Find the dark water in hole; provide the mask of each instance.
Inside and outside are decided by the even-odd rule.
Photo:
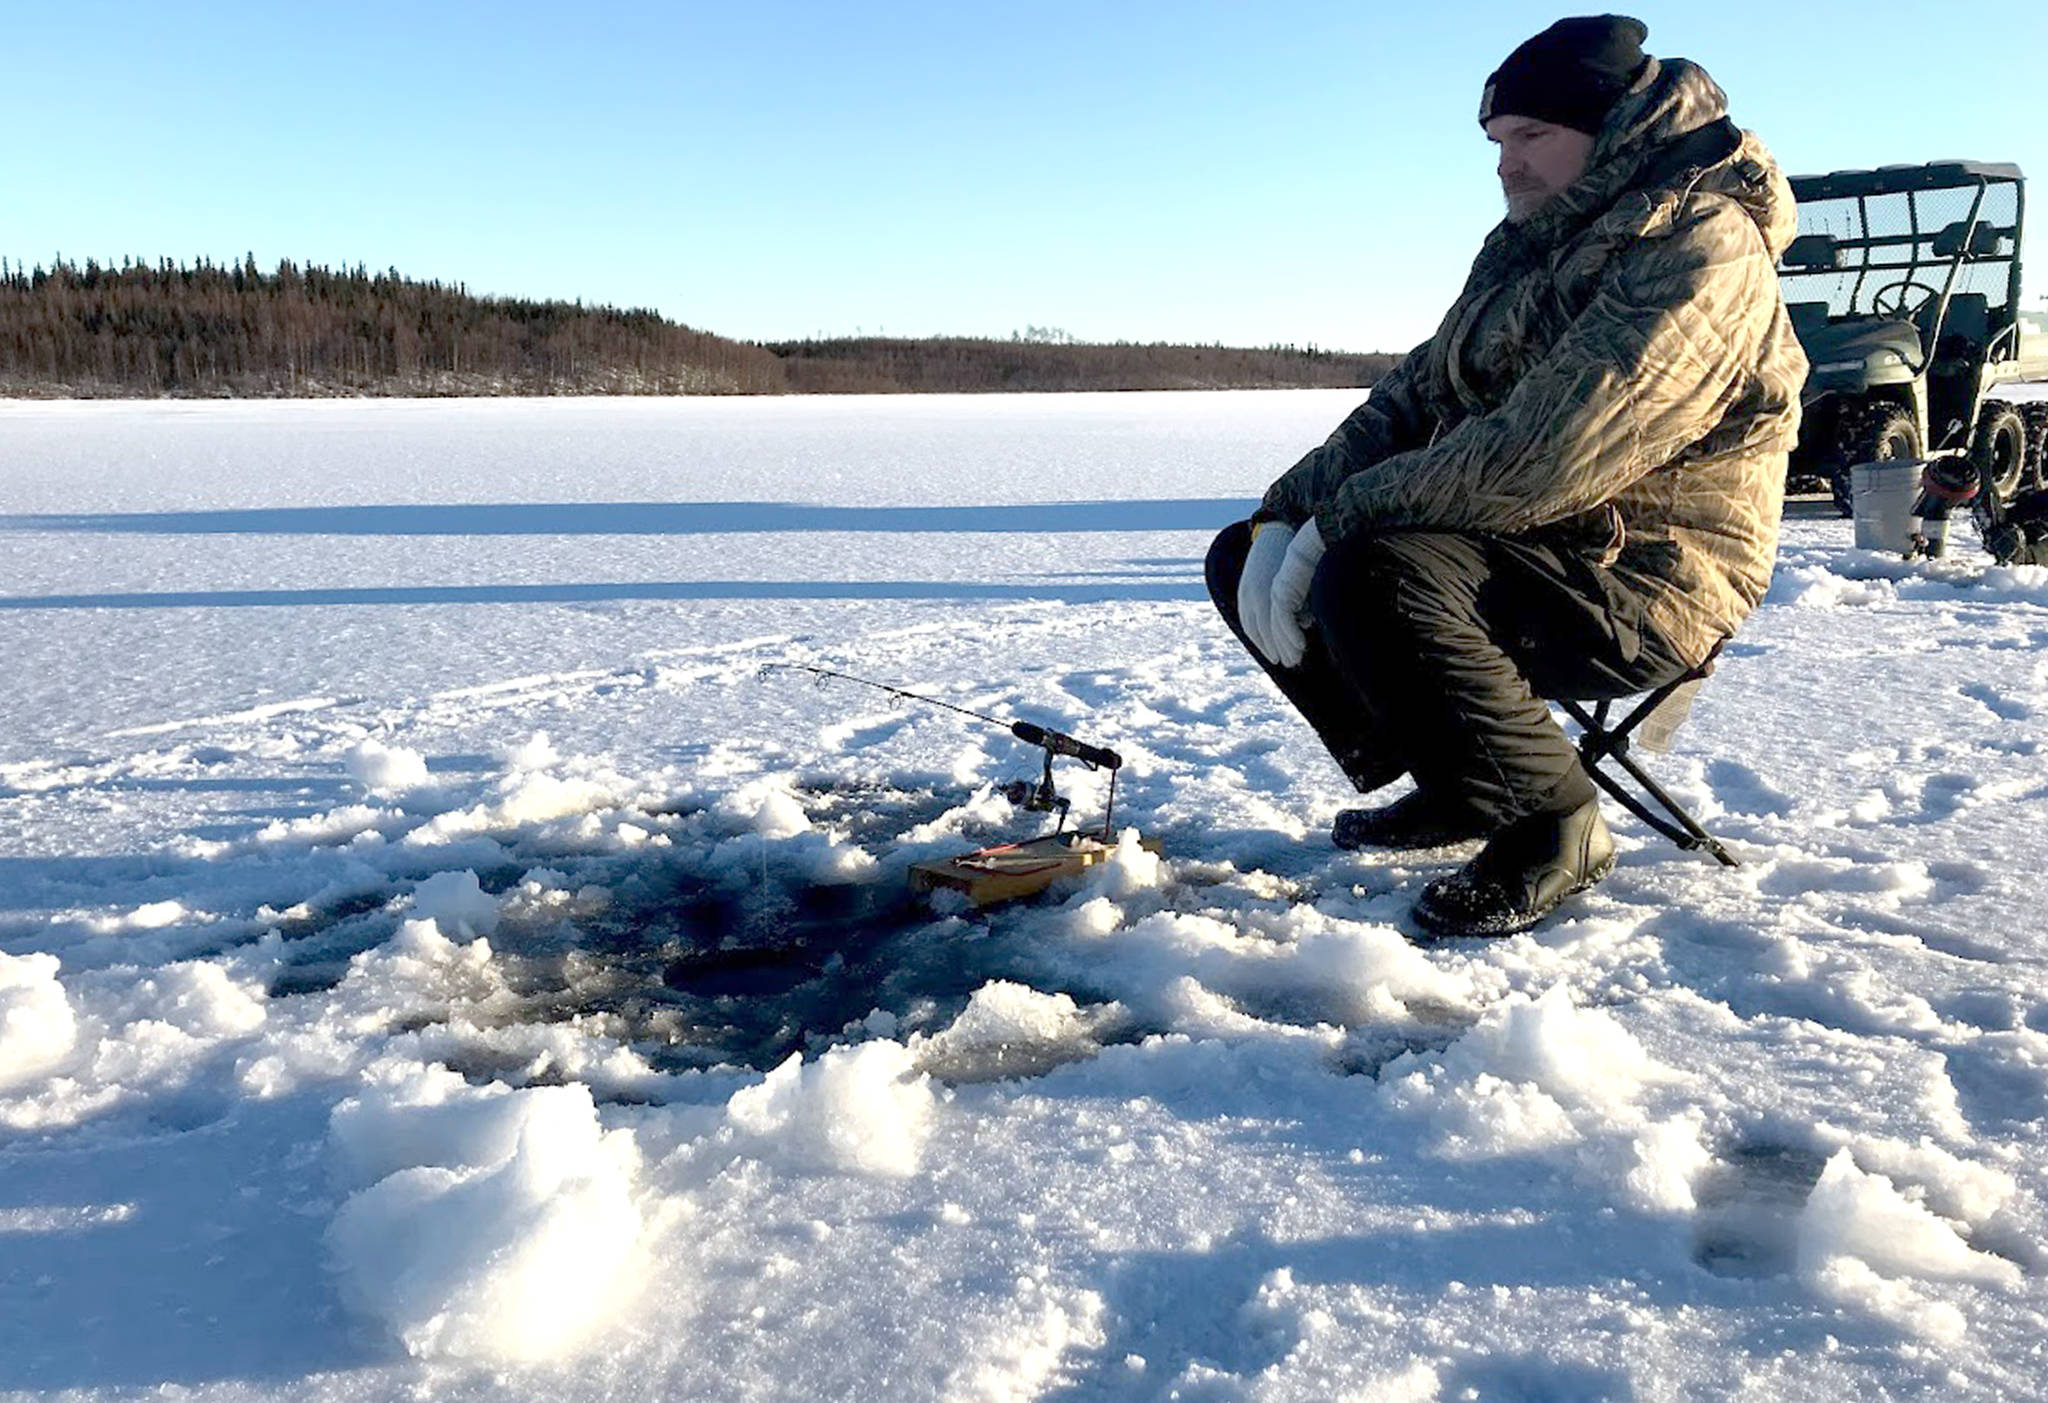
[[[758,859],[734,864],[711,815],[681,811],[657,817],[675,846],[581,854],[513,848],[511,862],[479,875],[485,890],[503,894],[536,866],[556,870],[566,891],[599,886],[609,895],[601,903],[525,917],[509,911],[490,940],[494,967],[516,998],[511,1007],[489,1009],[487,1021],[503,1025],[580,1020],[628,1044],[665,1071],[730,1063],[764,1070],[882,1008],[899,1017],[902,1031],[935,1030],[948,1022],[975,989],[992,979],[1033,977],[1028,942],[1010,934],[1030,918],[1028,905],[952,917],[938,914],[908,888],[901,865],[888,863],[859,882],[818,881],[810,872],[816,853],[776,842],[761,843]],[[271,981],[274,998],[330,989],[346,975],[350,956],[388,941],[403,914],[391,906],[403,885],[384,892],[344,900],[285,931],[291,950],[287,966]],[[958,792],[821,784],[799,792],[810,820],[884,858],[898,836],[951,810],[964,796]],[[478,1048],[475,1075],[503,1075],[503,1054]],[[1024,831],[965,837],[962,847],[1026,836]],[[462,1017],[476,1019],[485,1011],[465,1005]]]
[[[611,1033],[631,1042],[655,1065],[669,1069],[729,1063],[764,1069],[882,1008],[906,1019],[907,1029],[944,1023],[981,983],[1024,972],[1017,946],[989,936],[1003,915],[951,918],[935,913],[892,865],[859,882],[820,882],[803,869],[801,856],[764,843],[759,863],[712,872],[709,848],[617,864],[606,880],[612,896],[604,911],[531,943],[506,947],[508,979],[524,999],[519,1022],[600,1016]],[[961,794],[816,786],[801,793],[808,816],[875,853],[886,853],[889,840],[952,809]]]

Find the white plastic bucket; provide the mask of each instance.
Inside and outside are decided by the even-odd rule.
[[[1918,496],[1924,462],[1918,459],[1898,459],[1851,466],[1854,542],[1858,548],[1902,554],[1908,549],[1912,507]]]

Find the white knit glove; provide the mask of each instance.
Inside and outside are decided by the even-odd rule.
[[[1312,516],[1294,534],[1272,582],[1265,625],[1269,646],[1260,650],[1277,665],[1289,668],[1299,666],[1306,653],[1306,638],[1301,619],[1314,575],[1325,549],[1317,524]]]
[[[1240,626],[1255,651],[1262,657],[1271,660],[1274,654],[1269,624],[1273,582],[1286,557],[1294,531],[1283,523],[1270,521],[1254,525],[1253,539],[1241,573],[1237,595],[1237,605]]]

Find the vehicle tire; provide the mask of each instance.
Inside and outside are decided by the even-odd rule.
[[[2029,436],[2019,411],[2007,402],[1990,402],[1982,408],[1971,442],[1970,457],[1988,491],[1994,491],[2001,502],[2010,501],[2028,474]]]
[[[1831,475],[1832,496],[1837,509],[1844,517],[1853,515],[1851,469],[1856,464],[1920,457],[1922,448],[1916,421],[1908,408],[1881,400],[1842,409],[1835,444],[1836,467]]]
[[[2027,429],[2028,445],[2028,464],[2022,485],[2037,488],[2048,487],[2048,402],[2035,402],[2021,406],[2020,413]]]

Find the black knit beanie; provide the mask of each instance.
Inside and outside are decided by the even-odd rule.
[[[1641,46],[1648,33],[1645,23],[1626,16],[1606,15],[1564,18],[1517,47],[1487,81],[1478,115],[1481,125],[1501,115],[1529,117],[1596,135],[1607,114],[1648,62]]]

